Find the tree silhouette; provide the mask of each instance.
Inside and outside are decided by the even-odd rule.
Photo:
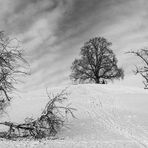
[[[142,60],[143,64],[142,65],[138,67],[136,65],[136,71],[135,72],[136,74],[140,74],[144,79],[145,81],[143,83],[145,87],[145,89],[148,89],[148,50],[146,49],[140,49],[142,50],[127,52],[133,54]]]
[[[117,67],[117,59],[114,54],[110,47],[112,44],[112,43],[107,41],[105,38],[101,37],[95,37],[86,42],[82,48],[80,53],[81,57],[80,59],[75,59],[73,63],[71,68],[72,70],[70,77],[73,81],[79,81],[80,83],[86,81],[98,83],[102,83],[103,80],[108,80],[119,79],[124,77],[124,73],[122,69]]]
[[[27,74],[26,67],[28,65],[26,61],[23,57],[23,50],[20,49],[20,47],[19,43],[17,39],[11,39],[5,35],[5,34],[2,30],[0,33],[0,102],[3,103],[4,103],[11,100],[11,94],[15,88],[14,85],[15,84],[19,81],[19,76],[23,74]]]

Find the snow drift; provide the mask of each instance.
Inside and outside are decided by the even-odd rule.
[[[27,141],[25,146],[23,141],[17,142],[9,142],[4,140],[0,142],[0,147],[6,147],[9,145],[18,145],[21,147],[30,147],[35,145],[37,147],[47,147],[50,145],[55,148],[60,147],[66,148],[75,147],[90,147],[94,148],[99,147],[121,147],[119,148],[126,147],[124,148],[131,147],[135,148],[138,147],[148,147],[148,114],[147,110],[148,102],[148,91],[141,88],[125,87],[126,86],[114,85],[84,84],[82,85],[75,85],[67,87],[68,97],[68,101],[64,103],[68,104],[71,103],[71,106],[77,109],[75,113],[76,118],[71,118],[67,121],[66,126],[68,127],[63,127],[61,131],[58,135],[58,140],[50,141],[46,140],[42,140],[42,142],[34,141]],[[38,117],[41,113],[44,107],[48,100],[48,98],[46,95],[46,90],[34,90],[36,91],[21,94],[21,98],[19,97],[13,100],[12,105],[8,109],[8,116],[0,120],[7,120],[15,122],[22,122],[27,117]],[[51,92],[55,94],[65,88],[65,86],[61,87],[53,88],[48,88],[48,92]]]

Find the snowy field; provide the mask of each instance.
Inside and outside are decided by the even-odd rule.
[[[67,104],[71,103],[71,106],[77,109],[75,113],[76,119],[70,118],[66,125],[57,136],[57,139],[53,140],[46,140],[34,141],[24,140],[16,141],[0,140],[0,148],[5,148],[9,147],[14,148],[57,148],[148,148],[148,91],[141,88],[136,88],[110,84],[106,85],[84,84],[86,85],[75,85],[67,87],[68,96],[68,100],[63,103]],[[48,100],[46,94],[46,90],[38,90],[31,92],[26,92],[20,95],[23,97],[13,100],[11,107],[8,108],[8,115],[0,121],[5,120],[16,122],[23,122],[25,117],[35,117],[39,116],[44,107]],[[66,87],[61,87],[48,89],[48,91],[54,93],[59,92]]]

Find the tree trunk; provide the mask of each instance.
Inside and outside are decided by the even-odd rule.
[[[100,79],[98,78],[94,81],[98,84],[100,84]]]

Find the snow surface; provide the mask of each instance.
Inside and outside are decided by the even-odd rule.
[[[15,147],[28,148],[32,147],[45,148],[51,147],[52,148],[113,148],[147,148],[148,146],[148,91],[141,88],[128,87],[119,85],[111,84],[106,85],[92,84],[84,84],[82,85],[72,85],[67,88],[68,96],[68,100],[64,103],[67,104],[71,103],[71,106],[77,109],[75,113],[76,119],[70,118],[66,124],[69,128],[63,128],[59,134],[57,135],[58,139],[54,140],[28,141],[26,140],[16,141],[0,140],[0,148]],[[48,100],[48,98],[46,94],[46,90],[38,90],[31,92],[26,92],[19,97],[13,100],[12,104],[8,109],[8,115],[0,120],[7,120],[15,122],[23,122],[24,119],[31,116],[35,118],[39,116]],[[47,92],[51,92],[55,94],[63,89],[68,86],[62,86],[64,87],[49,88]]]

